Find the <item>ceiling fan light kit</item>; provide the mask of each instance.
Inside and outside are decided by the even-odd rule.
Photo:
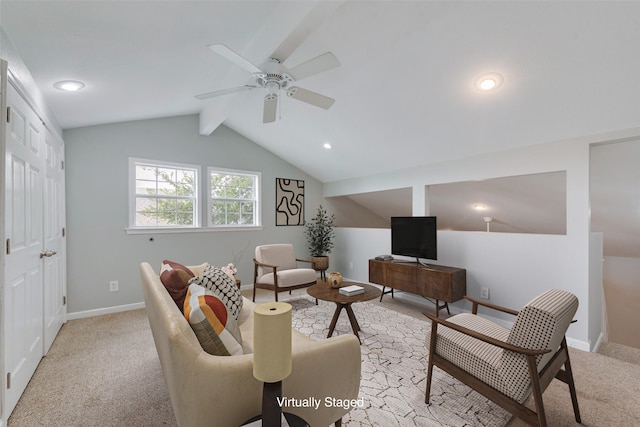
[[[327,52],[289,69],[283,65],[278,59],[271,58],[258,67],[234,51],[222,44],[213,44],[208,47],[216,53],[238,66],[251,73],[255,81],[255,85],[245,85],[201,94],[194,97],[202,100],[248,90],[263,88],[267,93],[264,98],[263,117],[263,123],[270,123],[276,121],[280,91],[283,90],[290,98],[325,109],[329,109],[335,101],[334,99],[300,87],[289,86],[294,82],[304,78],[340,66],[339,60],[331,52]]]

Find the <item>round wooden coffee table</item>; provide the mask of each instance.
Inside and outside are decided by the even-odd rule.
[[[380,289],[371,285],[362,283],[343,281],[341,287],[356,285],[363,287],[366,292],[352,296],[346,296],[339,293],[339,289],[332,288],[328,282],[319,281],[314,285],[306,289],[307,293],[311,296],[318,299],[335,303],[336,307],[329,329],[327,338],[332,336],[338,319],[342,309],[346,310],[353,332],[361,343],[358,332],[360,328],[355,316],[351,307],[353,303],[361,302],[371,300],[380,297],[381,293]]]

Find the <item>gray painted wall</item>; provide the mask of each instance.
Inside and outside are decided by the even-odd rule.
[[[208,262],[221,266],[234,261],[239,269],[238,275],[244,286],[252,283],[254,247],[258,244],[288,242],[293,243],[298,257],[308,257],[308,251],[303,226],[275,227],[275,177],[305,180],[305,218],[311,218],[323,198],[320,182],[228,128],[221,126],[211,136],[201,136],[198,131],[198,118],[194,115],[113,124],[73,129],[64,131],[66,149],[68,286],[68,310],[70,314],[142,302],[138,268],[140,262],[148,260],[155,268],[165,258],[189,264]],[[134,157],[201,165],[205,174],[207,165],[262,172],[262,230],[167,234],[144,234],[130,235],[125,232],[128,222],[128,157]],[[109,292],[110,280],[119,280],[119,292]]]

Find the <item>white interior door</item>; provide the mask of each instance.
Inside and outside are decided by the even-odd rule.
[[[62,325],[66,320],[66,304],[65,235],[64,148],[62,141],[55,137],[50,131],[46,130],[44,141],[45,155],[44,222],[44,249],[43,253],[44,297],[44,353],[46,354]]]
[[[4,371],[7,375],[4,413],[7,417],[12,411],[43,355],[43,283],[44,278],[43,263],[40,256],[44,248],[43,233],[44,160],[45,152],[44,143],[45,129],[38,117],[12,87],[8,84],[7,103],[11,112],[6,131],[5,184],[5,235],[7,239],[5,251],[5,281],[3,301],[4,357]]]

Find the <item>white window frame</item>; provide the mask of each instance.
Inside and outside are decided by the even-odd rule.
[[[200,191],[201,169],[200,165],[185,164],[181,163],[147,159],[137,158],[129,158],[129,230],[151,230],[155,231],[162,230],[189,230],[201,227],[200,212],[201,214],[201,196]],[[195,171],[194,196],[194,224],[182,226],[180,225],[158,226],[138,226],[135,224],[136,216],[136,200],[137,196],[136,189],[136,165],[146,165],[156,167],[164,167],[191,170]]]
[[[222,168],[211,166],[207,168],[206,180],[207,210],[206,209],[207,226],[212,229],[241,229],[261,227],[262,223],[261,204],[261,193],[262,177],[260,172]],[[254,212],[254,223],[245,225],[237,224],[220,225],[216,224],[212,224],[211,217],[212,202],[211,173],[220,173],[232,175],[243,175],[255,177],[255,197],[253,200],[255,204]]]

